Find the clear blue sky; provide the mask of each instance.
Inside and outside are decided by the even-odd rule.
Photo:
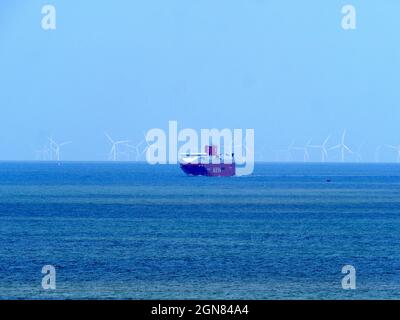
[[[143,131],[156,127],[166,128],[169,120],[177,120],[180,128],[255,128],[256,149],[265,146],[265,159],[273,158],[270,149],[286,147],[294,137],[302,145],[311,137],[318,143],[332,132],[332,144],[336,144],[343,129],[348,129],[348,144],[355,148],[362,143],[365,160],[372,160],[375,147],[379,144],[400,144],[400,40],[400,2],[396,0],[373,1],[269,0],[154,0],[142,1],[120,0],[52,0],[12,0],[0,2],[0,160],[25,160],[34,158],[34,149],[41,146],[50,134],[57,140],[73,140],[72,144],[62,151],[65,160],[105,160],[110,147],[102,132],[106,131],[116,138],[140,139]],[[57,6],[57,31],[44,31],[41,27],[41,7],[48,3]],[[341,28],[341,7],[350,3],[357,8],[357,30],[346,31]],[[384,160],[395,160],[395,153],[387,151],[383,154]]]

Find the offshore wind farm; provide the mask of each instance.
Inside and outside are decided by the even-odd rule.
[[[365,148],[366,143],[353,144],[347,143],[347,130],[343,130],[341,134],[336,136],[336,140],[333,140],[334,134],[327,135],[325,139],[319,140],[310,138],[303,144],[293,139],[287,147],[270,148],[266,145],[260,143],[255,145],[255,149],[256,161],[261,162],[330,162],[346,162],[355,163],[366,162],[370,163],[374,162],[395,163],[400,163],[400,145],[394,145],[383,142],[376,146],[370,145],[370,151]],[[104,152],[104,157],[96,157],[92,159],[81,159],[70,152],[68,161],[134,161],[138,162],[142,161],[146,161],[146,152],[151,144],[146,139],[145,132],[140,139],[131,139],[127,138],[118,140],[114,140],[106,131],[104,135],[110,146],[109,152]],[[72,143],[72,141],[67,141],[60,143],[55,142],[51,136],[46,139],[42,145],[37,146],[34,150],[31,158],[25,160],[50,161],[62,161],[61,148]],[[256,140],[263,140],[256,136]],[[363,152],[368,153],[365,157]]]

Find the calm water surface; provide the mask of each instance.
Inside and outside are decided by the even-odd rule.
[[[246,177],[220,178],[187,177],[175,166],[155,166],[126,163],[4,163],[0,164],[0,298],[98,299],[288,299],[381,299],[400,298],[400,165],[344,164],[257,164],[254,175]],[[41,268],[47,264],[55,265],[57,272],[57,290],[50,292],[41,289]],[[357,270],[357,290],[348,291],[341,288],[341,268],[346,264],[352,264]]]

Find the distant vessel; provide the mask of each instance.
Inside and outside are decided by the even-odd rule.
[[[217,154],[217,146],[205,146],[205,153],[192,153],[184,154],[180,161],[180,166],[183,171],[189,175],[200,176],[234,176],[236,173],[236,169],[233,152],[230,159],[229,163],[224,163],[225,157]]]

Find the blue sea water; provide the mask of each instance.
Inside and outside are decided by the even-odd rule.
[[[254,175],[243,177],[219,178],[185,176],[176,165],[154,166],[130,163],[4,163],[0,164],[0,299],[391,299],[400,298],[400,164],[256,164]],[[56,267],[56,291],[43,290],[41,268],[49,264]],[[341,269],[348,263],[356,268],[356,290],[343,290]]]

